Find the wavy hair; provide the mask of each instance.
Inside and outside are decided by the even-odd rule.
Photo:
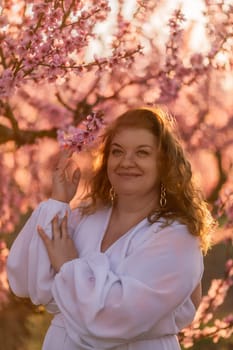
[[[206,203],[200,190],[196,185],[193,179],[190,162],[188,161],[174,127],[174,121],[172,117],[159,108],[152,109],[152,108],[143,107],[129,110],[121,115],[107,127],[103,136],[98,152],[93,176],[88,186],[89,190],[84,199],[89,199],[88,205],[82,208],[82,214],[91,214],[101,207],[111,205],[110,193],[111,185],[107,176],[107,164],[111,143],[117,132],[126,128],[142,128],[150,131],[157,138],[160,157],[159,165],[158,163],[160,181],[165,186],[167,198],[166,206],[160,208],[156,207],[148,216],[148,220],[152,223],[156,221],[161,217],[165,218],[164,226],[169,225],[173,220],[177,220],[186,225],[192,235],[200,237],[201,247],[205,254],[210,246],[210,239],[215,223],[209,211]]]

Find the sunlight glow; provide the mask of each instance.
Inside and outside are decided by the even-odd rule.
[[[142,30],[145,32],[145,38],[153,39],[156,34],[156,42],[163,48],[166,40],[169,34],[168,22],[174,10],[181,8],[186,19],[182,26],[186,29],[190,30],[190,39],[188,44],[190,49],[193,51],[206,51],[208,48],[208,41],[205,34],[205,28],[206,20],[203,12],[205,8],[204,0],[168,0],[158,4],[155,14],[153,15],[144,22]],[[96,27],[96,33],[98,37],[92,41],[91,50],[86,57],[89,61],[92,59],[94,54],[100,55],[104,52],[107,53],[111,42],[119,4],[117,0],[109,0],[111,11],[106,21],[98,24]],[[123,2],[123,13],[127,21],[131,21],[137,7],[137,0],[132,0]],[[146,39],[142,44],[144,48],[144,52],[146,52],[148,44]]]
[[[198,50],[199,52],[201,47],[202,47],[204,51],[206,49],[208,45],[207,40],[205,33],[205,17],[203,13],[205,9],[203,0],[188,1],[184,1],[184,0],[182,2],[182,7],[183,11],[188,23],[192,25],[192,32],[190,38],[190,46],[194,51]]]

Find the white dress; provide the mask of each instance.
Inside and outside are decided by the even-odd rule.
[[[161,228],[161,221],[150,225],[146,218],[119,239],[103,253],[99,250],[112,210],[108,207],[80,220],[78,210],[71,212],[67,204],[50,199],[38,206],[16,239],[11,249],[7,263],[8,278],[12,291],[18,296],[30,298],[34,304],[44,304],[47,310],[55,315],[44,341],[43,350],[103,350],[107,349],[122,350],[176,350],[180,349],[176,334],[185,326],[190,324],[195,314],[195,308],[189,296],[201,279],[203,271],[203,259],[197,238],[190,234],[185,226],[176,222],[165,228]],[[79,252],[79,258],[65,263],[56,275],[50,264],[46,250],[36,228],[39,223],[51,238],[51,220],[57,213],[61,219],[68,208],[69,212],[69,231]]]

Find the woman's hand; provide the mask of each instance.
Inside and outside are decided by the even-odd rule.
[[[51,264],[56,272],[58,272],[63,264],[68,261],[78,258],[78,253],[73,241],[70,237],[68,233],[67,224],[67,213],[62,220],[60,227],[58,221],[58,216],[55,216],[52,221],[52,226],[53,238],[51,239],[47,236],[43,229],[39,225],[37,228],[38,232],[46,247]]]
[[[52,193],[51,198],[60,201],[68,203],[70,202],[76,193],[78,186],[80,178],[80,170],[77,166],[75,162],[71,157],[72,155],[72,151],[63,150],[60,154],[58,162],[54,172],[53,177]]]

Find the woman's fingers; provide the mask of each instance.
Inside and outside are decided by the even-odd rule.
[[[37,230],[46,247],[48,247],[51,242],[50,238],[48,237],[43,229],[39,224],[37,227]]]
[[[67,164],[71,159],[71,158],[73,151],[69,150],[62,150],[59,155],[59,158],[57,164],[56,169],[59,169],[63,171],[67,166]]]
[[[73,152],[67,152],[65,155],[63,154],[57,164],[57,166],[53,174],[52,188],[52,192],[51,197],[56,200],[68,203],[72,200],[76,192],[79,181],[79,175],[80,171],[77,166],[76,162],[73,159],[68,157]]]
[[[52,228],[53,238],[54,240],[59,239],[61,238],[61,234],[58,220],[58,215],[54,215],[56,216],[52,219]]]
[[[62,220],[60,226],[59,224],[59,220],[58,215],[55,216],[52,221],[52,227],[53,239],[56,240],[60,239],[65,238],[65,239],[69,237],[68,232],[68,226],[67,221],[68,223],[67,216],[68,218],[68,214],[66,211],[66,213]]]
[[[61,225],[61,238],[65,238],[65,239],[69,237],[68,232],[68,223],[67,225],[68,220],[67,219],[68,214],[66,211],[66,213],[62,220]]]
[[[67,183],[71,183],[71,182],[75,184],[78,183],[80,175],[79,177],[80,170],[76,163],[69,155],[70,155],[71,157],[72,153],[66,153],[65,155],[63,154],[60,158],[55,169],[58,175],[58,178],[61,182],[66,181]]]
[[[73,173],[72,178],[72,182],[74,185],[78,185],[81,175],[80,168],[76,168],[76,169]]]
[[[80,168],[78,167],[76,162],[71,158],[67,160],[65,165],[64,168],[64,172],[66,181],[71,182],[73,182],[74,175],[76,178],[77,176],[80,172]]]
[[[69,236],[68,232],[67,217],[67,212],[61,221],[61,225],[59,228],[57,215],[52,221],[52,227],[54,238],[52,240],[48,237],[43,229],[39,225],[37,228],[39,234],[44,244],[46,249],[52,266],[57,273],[63,264],[68,261],[78,258],[78,253],[73,241]]]

